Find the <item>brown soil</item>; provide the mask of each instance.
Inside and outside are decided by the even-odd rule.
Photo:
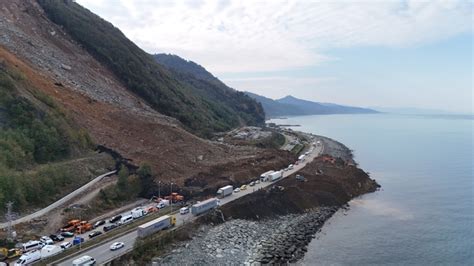
[[[346,165],[338,166],[332,163],[319,160],[315,160],[298,173],[306,178],[306,182],[297,181],[294,175],[282,180],[271,187],[248,195],[238,200],[225,205],[221,209],[226,217],[250,219],[259,219],[276,215],[282,215],[290,213],[301,213],[318,206],[341,206],[347,203],[351,199],[366,193],[375,191],[379,186],[374,180],[370,179],[368,175],[362,170],[352,165]],[[317,174],[317,170],[321,170],[324,174]]]

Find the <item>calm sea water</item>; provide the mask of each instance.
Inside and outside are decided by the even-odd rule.
[[[329,220],[318,237],[309,244],[308,252],[302,262],[306,265],[379,265],[385,264],[402,265],[412,264],[421,265],[441,264],[446,265],[474,265],[473,246],[474,241],[473,224],[474,217],[473,168],[473,134],[474,120],[470,117],[428,116],[415,116],[384,114],[373,115],[339,115],[294,117],[286,119],[275,119],[270,122],[282,124],[300,124],[295,129],[331,137],[343,143],[354,151],[356,162],[382,185],[382,190],[375,193],[365,195],[350,202],[351,207],[349,211],[339,212]]]

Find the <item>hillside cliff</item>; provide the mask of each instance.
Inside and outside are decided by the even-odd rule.
[[[190,82],[189,77],[185,79],[174,71],[168,71],[155,61],[153,57],[141,49],[132,42],[118,29],[108,22],[72,1],[38,0],[39,3],[51,21],[63,27],[65,31],[79,43],[97,60],[109,68],[129,90],[146,101],[149,105],[159,112],[177,119],[193,132],[205,136],[217,131],[225,131],[237,126],[248,124],[255,125],[263,123],[264,113],[255,101],[242,95],[237,97],[228,97],[228,90],[218,90],[208,84]]]

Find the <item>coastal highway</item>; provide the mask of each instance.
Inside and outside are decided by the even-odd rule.
[[[72,261],[85,255],[89,255],[96,259],[98,264],[104,264],[129,252],[132,250],[137,237],[137,231],[136,230],[119,237],[105,241],[105,242],[84,250],[78,254],[77,253],[73,256],[61,261],[52,262],[52,265],[72,265]],[[248,188],[237,193],[233,193],[233,194],[220,200],[220,205],[224,205],[228,203],[260,189],[274,184],[276,182],[261,182],[252,187],[248,186]],[[303,162],[294,166],[294,169],[287,171],[283,173],[283,179],[297,172],[306,166],[306,164],[310,162],[322,153],[324,147],[321,145],[313,146],[312,151],[308,154]],[[177,221],[175,229],[176,228],[192,221],[196,218],[189,213],[185,215],[176,214]],[[110,251],[110,245],[115,242],[125,242],[125,247],[115,251]],[[316,137],[315,137],[314,141],[320,140]]]

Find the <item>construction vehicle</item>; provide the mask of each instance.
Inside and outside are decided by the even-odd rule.
[[[86,221],[81,221],[79,225],[76,228],[76,234],[81,234],[86,232],[92,230],[93,227],[94,226]]]
[[[174,192],[172,193],[171,194],[171,195],[165,197],[166,200],[170,200],[173,204],[174,203],[180,202],[184,200],[184,196],[177,194],[179,193]]]
[[[9,249],[5,248],[1,247],[3,248],[0,248],[0,261],[3,261],[8,259],[12,259],[18,257],[22,255],[22,251],[20,249],[16,248]]]
[[[73,219],[68,222],[66,226],[63,227],[59,230],[62,232],[71,232],[75,231],[76,227],[80,224],[81,221],[76,219]]]

